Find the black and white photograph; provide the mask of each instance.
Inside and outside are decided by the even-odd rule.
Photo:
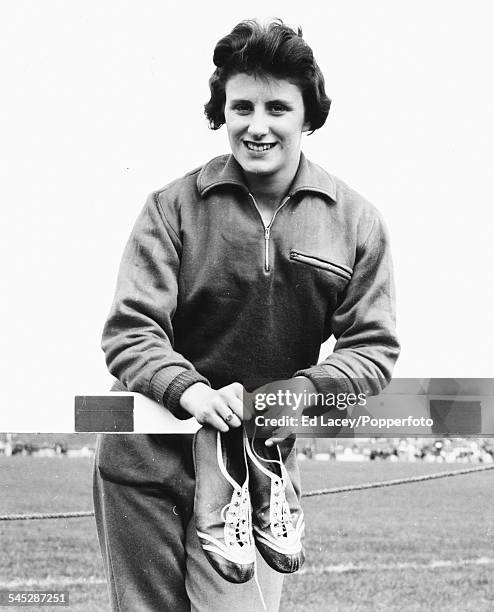
[[[494,447],[493,304],[494,86],[490,77],[494,45],[490,31],[492,12],[489,2],[290,2],[213,3],[6,0],[0,4],[2,99],[0,116],[3,319],[0,408],[0,607],[36,609],[59,607],[80,612],[234,612],[487,611],[494,609]]]

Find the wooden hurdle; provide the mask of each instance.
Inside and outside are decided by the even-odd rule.
[[[334,409],[329,410],[325,416],[325,423],[344,416],[358,421],[358,426],[344,425],[333,426],[325,424],[320,419],[313,427],[299,427],[294,430],[298,435],[306,437],[470,437],[494,437],[494,379],[425,378],[421,379],[394,379],[380,395],[367,398],[365,406],[350,407],[344,412]],[[200,427],[195,419],[178,420],[163,406],[140,394],[135,393],[114,392],[95,395],[75,395],[74,414],[74,432],[148,433],[192,434]],[[380,426],[383,420],[394,420],[395,424]]]

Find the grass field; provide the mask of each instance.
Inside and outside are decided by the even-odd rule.
[[[298,612],[398,610],[403,611],[494,611],[494,511],[494,470],[421,483],[336,494],[305,499],[307,561],[302,571],[286,578],[281,610]],[[109,609],[93,518],[35,521],[0,522],[0,588],[64,588],[70,591],[70,610],[77,612],[97,612]],[[0,513],[47,512],[91,509],[91,461],[86,459],[11,457],[0,457]],[[405,477],[465,467],[461,465],[391,463],[384,462],[349,464],[306,461],[301,464],[305,490]]]

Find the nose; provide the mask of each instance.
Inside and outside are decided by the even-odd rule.
[[[248,128],[248,133],[250,137],[254,140],[259,140],[267,134],[269,133],[269,128],[266,113],[261,110],[257,110],[250,115],[250,122]]]

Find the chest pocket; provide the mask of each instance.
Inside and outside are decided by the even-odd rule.
[[[342,280],[347,282],[342,283],[342,285],[346,285],[351,279],[354,271],[349,267],[342,264],[336,263],[329,260],[318,255],[314,255],[295,249],[290,249],[290,261],[328,272]]]

